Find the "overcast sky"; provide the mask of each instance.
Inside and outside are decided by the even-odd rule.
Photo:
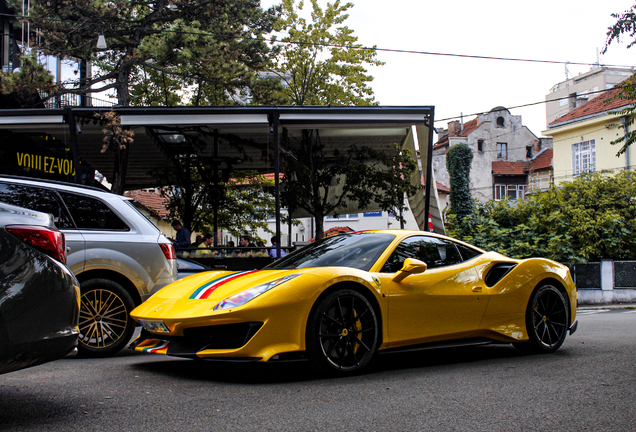
[[[594,63],[605,42],[607,28],[616,21],[610,13],[621,13],[633,5],[635,1],[607,0],[592,3],[537,0],[531,3],[506,0],[463,1],[395,0],[353,0],[349,19],[344,23],[354,31],[362,45],[381,48],[441,53],[568,62]],[[466,122],[476,113],[488,111],[497,106],[512,107],[544,101],[552,85],[565,80],[565,65],[461,58],[432,55],[380,52],[377,57],[387,64],[369,70],[375,78],[372,84],[377,101],[383,106],[408,106],[431,105],[435,107],[436,127],[446,127],[447,118],[463,115]],[[511,109],[512,115],[522,115],[523,124],[539,137],[546,128],[544,103],[532,107]],[[599,54],[601,64],[636,67],[636,46],[628,51],[623,44],[612,43],[606,55]],[[569,65],[568,69],[573,76],[590,70],[590,66]],[[264,7],[280,2],[273,0],[261,0]],[[320,0],[318,4],[326,5],[326,0]],[[307,0],[306,11],[312,7]]]

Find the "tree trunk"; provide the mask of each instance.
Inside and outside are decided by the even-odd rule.
[[[315,238],[317,240],[321,240],[324,236],[324,217],[315,217],[315,225],[316,229]]]
[[[129,145],[127,145],[122,148],[118,145],[115,151],[115,157],[113,173],[113,180],[111,192],[118,194],[123,195],[124,192],[128,161]]]

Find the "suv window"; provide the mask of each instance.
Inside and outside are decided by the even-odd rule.
[[[394,272],[400,270],[406,258],[412,258],[420,260],[426,263],[428,268],[432,268],[456,264],[463,261],[461,256],[454,242],[433,237],[417,236],[406,238],[401,242],[387,261],[382,271],[389,272]]]
[[[0,183],[0,201],[53,215],[55,224],[58,229],[70,229],[74,228],[73,222],[66,211],[60,198],[54,190],[30,186],[7,183]]]
[[[129,227],[103,202],[97,199],[83,195],[59,191],[67,206],[79,230],[80,229],[122,230],[128,231]]]

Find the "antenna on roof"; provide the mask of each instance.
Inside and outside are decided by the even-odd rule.
[[[597,46],[596,49],[596,64],[595,62],[592,66],[592,70],[599,68],[600,66],[599,50]]]
[[[568,63],[570,62],[566,62],[564,66],[565,66],[565,78],[566,80],[570,79],[570,76],[571,74],[568,68]]]

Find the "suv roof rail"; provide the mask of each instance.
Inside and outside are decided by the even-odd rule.
[[[77,183],[73,183],[56,180],[34,177],[21,176],[8,174],[0,174],[0,178],[9,178],[11,179],[22,180],[40,182],[59,185],[66,186],[71,186],[96,191],[107,193],[114,193],[104,187],[102,188]]]

